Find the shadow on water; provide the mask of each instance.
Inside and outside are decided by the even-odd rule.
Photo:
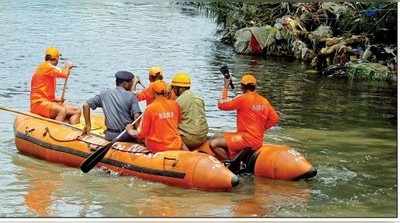
[[[19,185],[25,188],[25,193],[23,197],[23,203],[25,208],[29,211],[27,214],[31,216],[44,217],[53,216],[51,209],[51,207],[55,200],[54,196],[54,192],[61,186],[62,182],[61,174],[59,170],[55,169],[48,169],[48,165],[42,161],[35,160],[31,160],[31,158],[21,155],[13,157],[13,164],[19,167],[18,168],[15,174]]]
[[[231,193],[209,193],[190,190],[185,193],[185,198],[181,197],[183,195],[180,191],[172,189],[167,192],[161,193],[157,190],[152,190],[148,191],[149,195],[138,200],[139,216],[145,217],[152,216],[175,217],[181,216],[186,217],[194,216],[201,217],[229,216],[236,217],[249,217],[276,216],[279,211],[284,208],[293,208],[300,209],[306,207],[312,190],[306,182],[293,182],[277,181],[247,176],[242,176],[243,183]],[[185,202],[189,200],[192,202]]]
[[[311,196],[311,188],[309,184],[305,182],[292,182],[271,180],[262,178],[256,178],[253,179],[254,186],[249,179],[244,181],[249,183],[252,187],[245,199],[238,199],[238,202],[231,208],[234,217],[246,216],[251,217],[274,216],[280,216],[284,209],[289,208],[299,210],[303,209],[307,206]]]

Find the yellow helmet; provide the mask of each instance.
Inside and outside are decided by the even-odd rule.
[[[52,59],[58,59],[61,55],[61,54],[57,48],[54,47],[50,47],[46,49],[45,55],[49,55],[51,58]]]
[[[160,80],[158,80],[156,81],[151,84],[152,88],[153,91],[158,94],[165,93],[167,90],[167,85],[164,81]]]
[[[163,73],[162,68],[157,66],[155,66],[150,68],[149,69],[149,76],[154,76],[161,75],[162,77]]]
[[[251,85],[256,85],[256,79],[253,74],[254,73],[249,72],[245,72],[247,73],[244,73],[241,79],[240,83],[244,85],[253,84]]]
[[[182,87],[190,87],[191,85],[191,79],[188,73],[187,73],[183,71],[180,71],[176,73],[172,79],[171,85],[173,86]]]

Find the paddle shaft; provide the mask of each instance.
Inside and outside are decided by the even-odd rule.
[[[65,80],[63,87],[61,98],[61,102],[63,103],[65,99],[65,93],[67,85],[68,80],[70,75],[69,74]],[[71,74],[72,69],[73,68],[78,67],[74,65],[73,67],[72,65],[70,72]]]
[[[68,80],[69,78],[69,74],[68,76],[65,80],[63,87],[61,98],[61,102],[63,103],[64,101],[65,93],[67,85]]]
[[[120,139],[120,137],[126,133],[126,129],[122,132],[115,138],[111,141],[112,144],[116,142]],[[138,118],[131,123],[133,125],[137,123],[135,122],[138,122],[142,117],[144,113],[142,113]]]
[[[82,131],[82,129],[76,127],[67,123],[66,123],[59,121],[42,117],[41,116],[29,113],[23,112],[5,107],[1,106],[0,105],[0,110],[1,110],[17,114],[30,117],[44,121],[48,122],[65,126],[72,128],[76,130]],[[99,137],[104,138],[103,136],[97,134],[91,133],[89,134],[95,136]]]
[[[1,106],[0,105],[0,110],[1,110],[17,114],[30,117],[39,119],[45,121],[52,122],[57,124],[61,124],[69,127],[76,128],[75,126],[71,125],[70,124],[55,120],[51,119],[44,118],[40,116],[37,115],[24,112],[23,112],[16,110]]]
[[[142,86],[143,89],[147,88],[139,81],[138,83]]]
[[[125,134],[126,132],[126,130],[122,131],[117,137],[112,140],[111,142],[97,150],[93,153],[87,158],[83,161],[80,167],[81,171],[85,173],[89,172],[89,171],[95,167],[97,163],[101,161],[107,153],[108,151],[112,146],[112,145],[120,140],[121,136]],[[137,119],[132,122],[132,126],[133,125],[144,115],[142,113]]]

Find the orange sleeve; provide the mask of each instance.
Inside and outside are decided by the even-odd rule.
[[[146,109],[144,113],[140,124],[138,130],[138,138],[140,139],[144,139],[149,133],[151,122],[151,117],[150,110]]]
[[[224,87],[222,94],[222,98],[219,100],[218,104],[218,108],[221,110],[235,110],[239,108],[240,106],[240,101],[241,97],[239,96],[238,96],[233,99],[228,99],[228,90]]]
[[[279,115],[276,112],[272,106],[269,106],[268,110],[267,108],[266,110],[268,114],[267,115],[267,120],[265,126],[266,129],[268,129],[274,126],[278,123],[280,118],[279,119]]]
[[[150,87],[148,87],[146,88],[137,94],[137,97],[138,101],[148,100],[146,99],[149,97],[149,93]]]
[[[61,78],[67,78],[68,76],[67,74],[63,73],[63,71],[56,67],[51,67],[49,73],[49,75],[54,77]]]
[[[138,101],[142,101],[145,100],[145,90],[143,90],[137,94],[137,97]]]

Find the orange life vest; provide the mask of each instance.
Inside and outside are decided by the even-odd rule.
[[[142,121],[138,129],[138,137],[145,140],[145,144],[150,151],[155,152],[170,150],[180,150],[183,143],[178,131],[178,125],[180,121],[180,111],[177,102],[162,97],[154,100],[146,109],[143,116]]]

